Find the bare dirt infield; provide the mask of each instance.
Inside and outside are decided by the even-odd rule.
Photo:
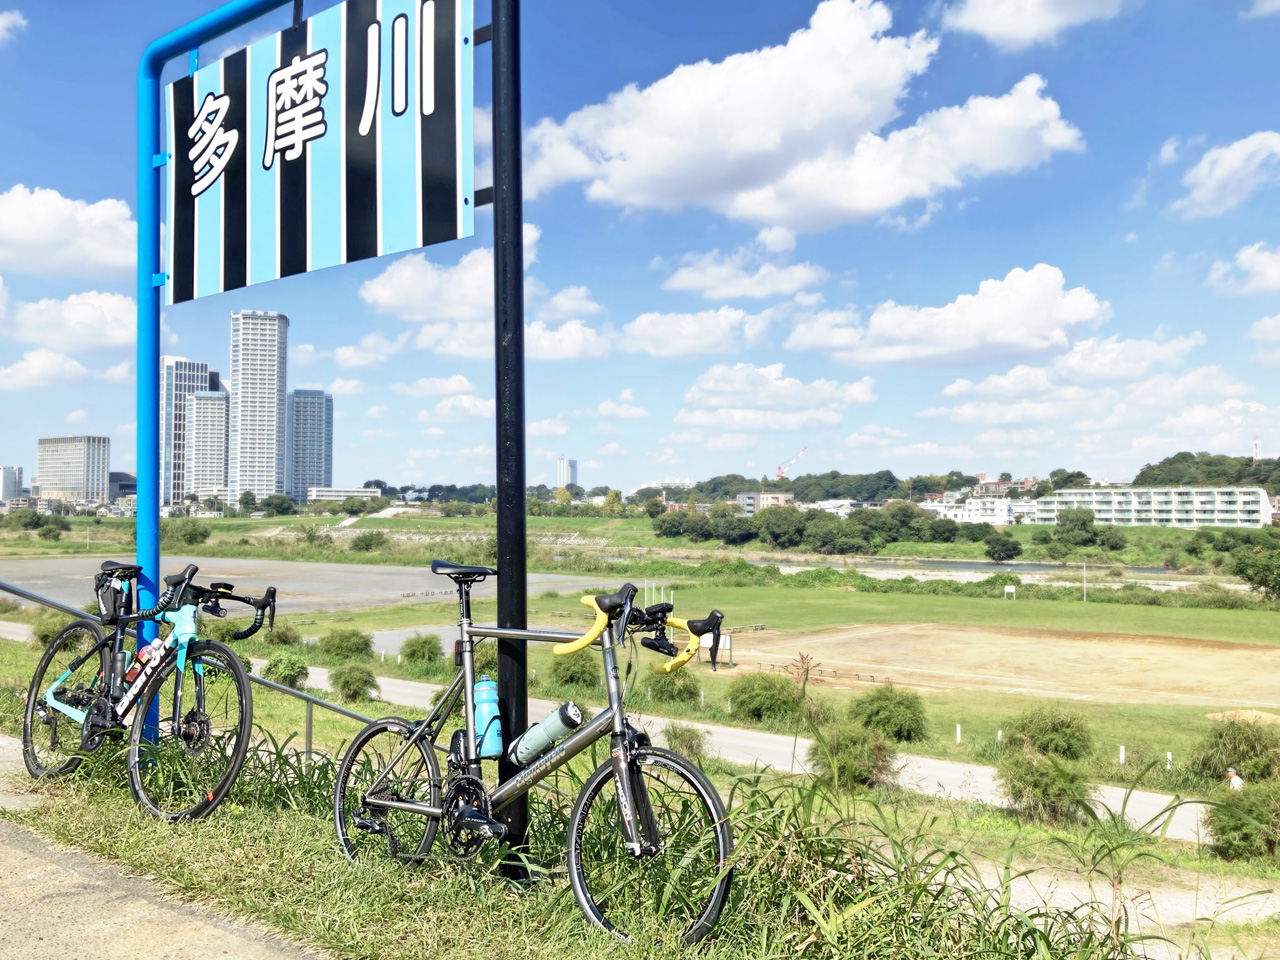
[[[786,663],[802,652],[814,656],[824,668],[836,670],[832,685],[852,687],[889,681],[928,690],[982,690],[1107,702],[1280,708],[1280,649],[1241,643],[1171,637],[931,624],[855,624],[840,630],[798,637],[770,631],[735,636],[734,659],[745,668]]]

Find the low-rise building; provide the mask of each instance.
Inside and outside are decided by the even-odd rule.
[[[958,523],[989,523],[993,525],[1007,525],[1013,523],[1014,514],[1012,504],[1017,502],[1004,497],[979,497],[973,496],[962,502],[929,502],[921,504],[921,508],[942,519],[951,519]]]
[[[1218,526],[1257,528],[1268,526],[1272,523],[1272,504],[1264,489],[1256,487],[1110,487],[1061,490],[1036,500],[1036,523],[1056,524],[1058,511],[1070,508],[1086,508],[1093,511],[1096,524],[1187,527]]]
[[[318,500],[325,501],[342,501],[350,498],[365,499],[370,500],[382,496],[381,490],[372,487],[368,488],[308,487],[307,492],[307,499],[308,503]]]
[[[1004,495],[1011,491],[1024,491],[1036,489],[1040,481],[1038,477],[1025,477],[1021,479],[1006,481],[1002,480],[992,481],[981,480],[974,488],[974,493],[979,496],[997,496]]]
[[[795,499],[793,494],[777,492],[739,493],[734,500],[748,516],[772,506],[780,506],[791,505]]]
[[[814,509],[835,514],[842,519],[847,518],[855,509],[878,509],[884,505],[886,501],[880,500],[831,499],[800,505],[804,509]]]

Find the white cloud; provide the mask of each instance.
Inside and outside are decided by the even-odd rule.
[[[608,354],[609,341],[595,329],[578,320],[569,320],[554,328],[541,320],[536,320],[525,327],[525,343],[527,356],[534,359],[567,360],[602,357]]]
[[[954,445],[950,446],[942,445],[932,441],[924,441],[913,444],[891,447],[888,451],[889,455],[901,457],[923,457],[935,460],[942,457],[970,460],[974,457],[973,451],[966,445]]]
[[[568,428],[561,418],[557,417],[529,423],[526,428],[529,436],[554,436],[563,435],[568,432]]]
[[[590,459],[581,462],[580,466],[584,469],[597,469],[603,466],[603,462],[594,459]]]
[[[1280,13],[1280,0],[1253,0],[1252,6],[1241,15],[1244,17],[1260,17]]]
[[[1253,323],[1246,335],[1248,339],[1265,342],[1271,342],[1280,341],[1280,315],[1260,319]]]
[[[123,347],[133,345],[136,337],[136,307],[132,298],[119,294],[91,291],[72,295],[64,300],[46,299],[31,303],[16,303],[6,316],[2,293],[0,293],[0,333],[16,341],[36,344],[58,350],[92,347]]]
[[[467,417],[488,418],[494,416],[495,408],[495,399],[482,399],[470,394],[460,394],[446,397],[437,403],[434,409],[434,416],[442,418],[457,417]],[[426,419],[421,413],[419,419]]]
[[[978,435],[977,440],[981,443],[996,446],[1010,444],[1023,447],[1043,441],[1053,436],[1054,431],[1050,430],[1026,429],[1013,430],[989,429]]]
[[[593,299],[589,289],[585,286],[570,286],[562,289],[538,306],[536,313],[537,319],[548,322],[577,319],[601,313],[603,308]]]
[[[796,233],[786,227],[776,226],[762,228],[756,238],[756,242],[765,249],[772,253],[782,253],[794,251],[796,244]]]
[[[943,24],[945,28],[981,35],[992,44],[1004,50],[1017,50],[1041,43],[1055,43],[1065,29],[1094,21],[1112,19],[1121,12],[1127,0],[962,0],[944,11]]]
[[[443,429],[436,427],[429,427],[421,430],[421,435],[434,437],[442,436],[446,433]],[[421,414],[419,419],[422,419]]]
[[[357,395],[364,392],[365,386],[363,382],[357,379],[351,379],[335,378],[327,388],[328,392],[336,396],[341,395]]]
[[[795,430],[839,424],[843,419],[843,414],[838,410],[830,408],[792,411],[763,410],[754,408],[726,408],[710,410],[680,408],[674,418],[675,423],[689,426],[720,429],[729,431],[760,430]]]
[[[136,227],[127,204],[122,200],[108,199],[93,204],[64,197],[55,190],[40,188],[31,190],[18,183],[5,193],[0,193],[0,267],[38,275],[112,276],[126,273],[134,267],[136,252]]]
[[[1131,231],[1123,238],[1125,243],[1137,243],[1139,239],[1137,233]]]
[[[65,355],[44,348],[40,348],[24,354],[22,359],[6,367],[0,367],[0,390],[16,390],[56,386],[64,388],[70,383],[85,379],[91,374],[81,363]]]
[[[704,254],[688,253],[681,259],[681,265],[662,285],[662,289],[698,293],[706,299],[732,299],[744,297],[759,298],[794,294],[827,278],[827,270],[808,262],[786,265],[770,262],[760,263],[757,255],[749,248],[744,247],[724,256],[717,249]]]
[[[422,378],[411,384],[393,383],[390,388],[394,393],[415,397],[444,396],[462,393],[473,393],[476,389],[465,376],[460,374],[456,374],[446,378]]]
[[[922,411],[921,416],[944,416],[956,423],[1007,424],[1031,421],[1046,421],[1061,417],[1064,411],[1061,404],[1055,400],[1033,401],[1027,399],[1008,402],[967,402],[948,408],[933,408]]]
[[[1188,219],[1218,216],[1238,206],[1257,188],[1280,179],[1280,133],[1262,130],[1226,146],[1209,149],[1197,164],[1184,175],[1181,183],[1190,190],[1187,195],[1173,203],[1172,210]]]
[[[1196,332],[1187,336],[1161,341],[1138,339],[1121,339],[1116,335],[1106,338],[1092,338],[1076,342],[1069,352],[1055,359],[1052,365],[1053,372],[1062,378],[1081,383],[1131,379],[1144,375],[1153,365],[1178,363],[1187,357],[1194,348],[1205,343],[1204,335]]]
[[[623,419],[636,419],[649,416],[649,411],[632,403],[634,399],[633,392],[629,389],[625,389],[620,395],[618,401],[607,399],[598,404],[596,412],[601,416]]]
[[[1157,157],[1157,162],[1162,166],[1167,166],[1173,164],[1179,159],[1183,144],[1178,136],[1172,136],[1163,143]]]
[[[65,422],[70,423],[84,422],[89,418],[86,410],[73,410],[66,415]]]
[[[329,356],[328,352],[318,351],[313,344],[299,344],[289,347],[288,353],[290,366],[299,366],[304,367],[314,365],[323,357]]]
[[[1195,396],[1226,397],[1239,396],[1249,392],[1249,387],[1215,365],[1206,365],[1180,375],[1165,373],[1155,375],[1132,386],[1126,398],[1128,402],[1167,409],[1173,405]]]
[[[380,332],[373,332],[362,337],[356,346],[339,346],[334,352],[334,359],[341,367],[360,367],[373,366],[383,363],[404,348],[411,335],[407,332],[403,333],[393,341]]]
[[[373,419],[379,419],[384,416],[389,410],[389,406],[385,405],[372,405],[365,412],[366,417]]]
[[[906,306],[889,301],[877,308],[864,326],[853,312],[828,312],[800,318],[783,346],[793,350],[820,350],[846,362],[876,363],[940,358],[1027,354],[1067,345],[1073,329],[1106,321],[1111,313],[1110,305],[1083,287],[1067,290],[1061,269],[1041,263],[1029,271],[1016,267],[1002,280],[983,280],[976,294],[965,294],[943,307]]]
[[[626,455],[627,451],[617,442],[609,442],[596,451],[598,455],[607,456],[622,455]]]
[[[895,439],[907,437],[906,433],[895,428],[871,424],[863,427],[846,437],[846,442],[849,446],[856,447],[872,446],[883,447],[892,445]]]
[[[15,9],[0,12],[0,46],[2,46],[20,31],[28,26],[28,22],[20,11]]]
[[[1222,292],[1242,294],[1280,291],[1280,247],[1269,249],[1264,243],[1260,242],[1241,248],[1236,254],[1233,262],[1216,261],[1211,268],[1208,282]]]
[[[763,337],[769,322],[767,314],[749,315],[740,309],[725,306],[697,313],[645,313],[623,327],[624,340],[619,344],[627,352],[646,352],[655,357],[669,357],[694,354],[731,352],[756,343]]]
[[[766,408],[811,406],[824,403],[847,404],[873,402],[876,398],[873,379],[867,376],[854,383],[840,383],[836,381],[819,379],[808,383],[783,375],[784,365],[780,363],[764,366],[747,363],[738,363],[732,366],[718,363],[699,376],[683,396],[687,402],[711,407],[750,406]]]

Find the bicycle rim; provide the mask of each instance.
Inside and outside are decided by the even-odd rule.
[[[24,761],[28,771],[35,778],[53,777],[68,774],[79,766],[82,758],[81,743],[82,724],[55,709],[46,702],[46,694],[51,684],[58,682],[54,695],[62,703],[85,712],[93,701],[106,695],[107,655],[105,649],[90,657],[77,669],[64,678],[74,661],[88,652],[101,641],[102,635],[96,625],[87,621],[77,621],[64,628],[50,644],[37,667],[29,689],[23,715],[22,734]]]
[[[389,799],[415,801],[438,806],[440,801],[440,776],[431,745],[419,741],[388,769],[405,744],[409,727],[401,721],[377,721],[360,733],[349,749],[340,768],[335,786],[334,819],[336,834],[343,853],[351,860],[386,857],[409,863],[418,862],[427,855],[439,825],[438,819],[409,812],[372,807],[365,802],[369,789],[385,770],[387,774],[374,796]]]
[[[570,823],[568,867],[574,895],[588,920],[625,940],[635,936],[678,937],[686,944],[694,944],[710,933],[729,893],[730,876],[726,866],[733,844],[721,800],[702,772],[682,757],[657,748],[642,748],[633,755],[633,791],[643,786],[662,848],[655,856],[635,857],[626,850],[611,764],[602,765],[583,788]]]
[[[252,720],[252,701],[247,677],[235,653],[218,643],[202,643],[190,645],[185,671],[178,671],[175,657],[154,676],[137,704],[130,737],[128,768],[131,789],[136,801],[153,816],[168,820],[205,817],[222,801],[238,774],[247,752]],[[176,724],[174,720],[175,698],[180,686],[181,696]],[[154,725],[147,717],[154,704],[159,713]]]

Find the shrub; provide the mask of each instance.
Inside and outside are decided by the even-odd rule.
[[[1208,734],[1195,749],[1188,761],[1189,768],[1197,775],[1206,779],[1219,781],[1223,779],[1227,765],[1235,765],[1245,781],[1262,781],[1280,775],[1280,733],[1275,726],[1240,720],[1227,720],[1214,723]]]
[[[383,531],[374,530],[360,533],[353,537],[350,544],[350,550],[358,552],[369,552],[384,547],[390,540]]]
[[[647,678],[650,695],[655,701],[666,703],[698,704],[700,698],[701,688],[697,678],[687,669],[679,669],[670,673],[662,674],[654,674]]]
[[[497,680],[498,658],[496,641],[485,641],[477,643],[474,650],[473,659],[474,676],[478,679],[485,674],[492,679]]]
[[[1069,760],[1078,760],[1091,752],[1093,746],[1092,737],[1085,719],[1082,715],[1064,710],[1055,704],[1046,704],[1026,710],[1010,725],[1009,734],[1012,739],[1028,746],[1038,752]]]
[[[364,665],[351,663],[332,669],[329,673],[329,682],[332,689],[342,701],[352,702],[371,698],[372,691],[378,690],[378,685],[371,670]]]
[[[1031,538],[1032,542],[1041,545],[1051,543],[1053,539],[1051,530],[1041,528],[1033,532]]]
[[[830,701],[825,698],[806,696],[800,705],[799,712],[804,723],[813,727],[824,727],[834,723],[837,718],[837,712],[833,707]]]
[[[443,659],[444,655],[440,637],[435,634],[414,633],[403,642],[400,653],[405,662],[437,662]]]
[[[44,607],[32,624],[32,639],[38,647],[45,648],[53,641],[58,634],[71,620],[66,616]]]
[[[807,760],[817,777],[841,789],[850,791],[878,783],[888,784],[892,781],[897,754],[891,742],[877,732],[853,723],[846,723],[829,727],[820,733],[809,748]]]
[[[553,682],[561,686],[597,687],[602,679],[602,671],[600,661],[594,650],[588,649],[578,653],[556,657],[552,665],[551,673]]]
[[[756,672],[743,675],[733,680],[729,688],[729,698],[733,714],[759,720],[789,717],[793,715],[799,702],[799,684],[786,674]]]
[[[927,736],[927,726],[925,706],[919,693],[901,690],[890,683],[877,687],[852,701],[848,710],[849,719],[881,734],[896,742],[912,742],[924,740]]]
[[[367,659],[372,657],[372,636],[353,628],[332,629],[319,640],[317,647],[319,654],[345,659]]]
[[[233,642],[232,635],[237,632],[248,628],[252,621],[246,620],[237,620],[202,617],[198,621],[197,632],[200,637],[217,641],[228,644]]]
[[[48,541],[56,541],[61,539],[62,531],[54,526],[51,525],[47,526],[42,526],[37,530],[37,535],[40,539]]]
[[[281,646],[302,646],[302,636],[300,631],[291,621],[279,621],[274,624],[272,631],[268,632],[264,629],[255,634],[255,638],[268,645]]]
[[[182,546],[191,546],[207,542],[212,532],[212,528],[207,524],[199,520],[185,517],[161,522],[161,539],[167,543]]]
[[[1243,792],[1225,790],[1213,798],[1215,803],[1206,807],[1206,819],[1212,837],[1211,848],[1216,855],[1229,860],[1276,856],[1280,838],[1280,783],[1248,784]]]
[[[1004,562],[1014,559],[1022,553],[1022,546],[1020,542],[1009,536],[997,533],[993,533],[984,540],[985,546],[984,551],[989,558],[996,562]]]
[[[692,760],[697,763],[703,762],[707,755],[707,744],[709,736],[705,730],[685,724],[670,722],[663,728],[663,737],[667,748]]]
[[[5,598],[0,598],[0,615],[8,614],[16,612],[21,609],[21,605],[16,601]]]
[[[1094,789],[1077,770],[1042,754],[1025,743],[1021,747],[1010,743],[996,769],[996,780],[1013,808],[1026,819],[1044,823],[1060,823],[1078,820],[1081,816],[1080,804],[1090,798]]]
[[[286,651],[275,655],[267,662],[261,674],[264,678],[295,689],[300,688],[307,679],[309,672],[306,662],[298,654]]]

